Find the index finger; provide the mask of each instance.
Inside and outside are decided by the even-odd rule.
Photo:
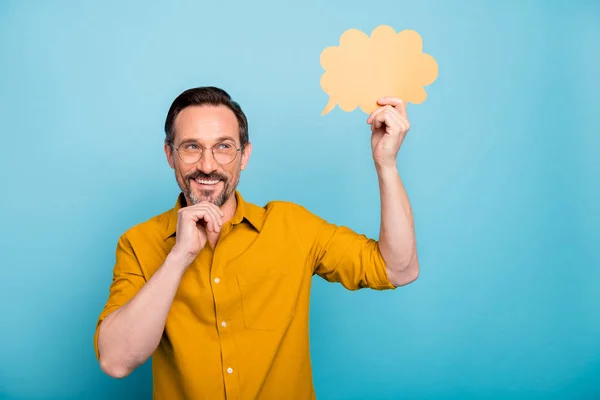
[[[224,214],[223,210],[220,207],[209,201],[203,201],[195,205],[200,206],[206,206],[214,210],[223,216]]]
[[[407,117],[406,105],[405,101],[399,98],[395,97],[383,97],[378,100],[378,104],[383,105],[390,105],[392,106],[399,111],[402,116]]]
[[[205,222],[208,229],[214,232],[218,232],[220,227],[222,224],[222,217],[224,216],[218,214],[214,207],[206,207],[207,204],[200,203],[190,207],[195,207],[195,208],[190,209],[191,215],[196,222],[201,222],[202,220]],[[196,207],[194,206],[205,206],[203,207]]]

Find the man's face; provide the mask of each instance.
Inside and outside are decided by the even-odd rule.
[[[174,169],[177,182],[185,196],[188,205],[196,204],[202,201],[208,201],[220,207],[232,196],[238,185],[241,171],[246,167],[251,151],[251,143],[246,144],[244,151],[237,151],[235,158],[230,164],[220,164],[213,155],[211,147],[238,149],[240,145],[238,122],[233,112],[225,106],[190,106],[181,111],[177,116],[174,123],[175,133],[173,143],[175,150],[170,145],[165,145],[165,150],[170,166]],[[198,150],[204,148],[202,156],[197,162],[189,164],[183,161],[180,156],[184,149]]]

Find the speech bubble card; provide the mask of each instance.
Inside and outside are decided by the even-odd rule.
[[[438,65],[434,58],[422,51],[422,39],[418,33],[413,30],[406,30],[396,33],[392,27],[383,24],[374,29],[370,37],[365,33],[357,29],[350,29],[341,34],[339,46],[326,47],[321,53],[320,62],[325,71],[320,80],[323,91],[329,95],[329,101],[321,115],[325,115],[338,105],[343,111],[352,112],[358,107],[368,115],[378,107],[377,100],[382,97],[391,96],[401,98],[406,102],[421,104],[427,97],[424,87],[434,82],[438,75]]]

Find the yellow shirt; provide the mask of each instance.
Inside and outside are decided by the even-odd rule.
[[[167,318],[164,334],[152,357],[154,398],[170,400],[185,399],[315,399],[309,351],[309,294],[313,275],[317,274],[330,282],[339,282],[348,289],[370,288],[379,290],[395,288],[389,280],[377,242],[346,228],[329,223],[300,206],[290,202],[274,201],[260,207],[244,201],[236,190],[237,208],[232,219],[223,226],[218,243],[213,249],[208,243],[184,274]],[[108,300],[99,318],[94,343],[98,358],[98,328],[102,320],[133,297],[162,264],[175,242],[178,210],[186,202],[180,193],[174,208],[128,230],[119,238]]]

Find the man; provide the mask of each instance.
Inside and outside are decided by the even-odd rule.
[[[398,98],[385,98],[379,101],[380,107],[367,118],[372,130],[372,151],[381,193],[381,222],[379,242],[358,234],[345,227],[331,224],[292,202],[274,201],[262,207],[246,202],[236,189],[241,173],[248,164],[252,149],[248,136],[248,123],[239,105],[223,90],[211,86],[186,90],[174,100],[166,118],[164,151],[181,190],[174,208],[129,229],[119,239],[108,301],[99,318],[94,342],[101,369],[111,377],[124,378],[153,355],[153,396],[158,399],[314,399],[309,351],[309,295],[312,275],[316,274],[330,282],[338,282],[347,288],[393,289],[414,281],[419,273],[411,208],[396,167],[396,156],[409,127],[405,106]]]

